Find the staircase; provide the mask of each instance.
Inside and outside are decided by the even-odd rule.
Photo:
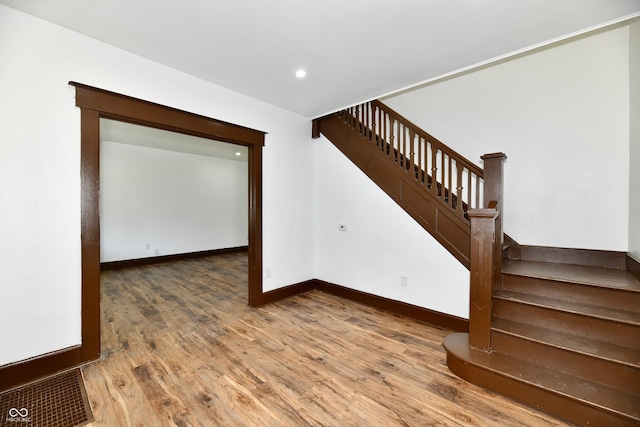
[[[466,211],[479,206],[483,185],[483,170],[378,101],[373,101],[314,121],[314,138],[322,133],[344,154],[414,218],[426,230],[430,233],[465,266],[469,268],[470,223]]]
[[[578,425],[611,426],[640,426],[640,282],[637,271],[640,265],[626,254],[620,253],[520,246],[506,236],[503,244],[500,211],[502,203],[502,154],[484,156],[485,170],[479,168],[378,101],[372,101],[314,121],[314,137],[322,133],[471,271],[469,333],[451,334],[444,341],[449,369],[461,378]]]
[[[503,264],[500,288],[494,290],[492,299],[491,348],[488,352],[470,347],[468,334],[452,334],[445,339],[448,367],[462,378],[579,425],[613,426],[640,425],[640,282],[627,271],[610,268],[507,259]]]

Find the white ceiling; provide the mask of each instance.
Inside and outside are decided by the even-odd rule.
[[[248,162],[248,147],[173,132],[106,119],[100,119],[100,141],[106,141],[170,151],[220,158],[236,161]]]
[[[4,4],[50,21],[157,62],[308,117],[316,117],[362,101],[376,98],[567,37],[640,15],[640,0],[242,0],[0,0]],[[297,79],[293,73],[301,67],[307,70],[307,78]]]

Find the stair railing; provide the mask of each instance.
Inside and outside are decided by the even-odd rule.
[[[428,191],[445,205],[461,219],[468,223],[469,219],[467,213],[468,209],[481,208],[484,188],[483,181],[484,173],[482,169],[381,102],[376,100],[348,108],[338,113],[342,120],[366,138],[381,152],[391,158],[397,166],[411,174]]]

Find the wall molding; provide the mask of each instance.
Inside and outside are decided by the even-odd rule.
[[[468,332],[469,324],[467,319],[447,314],[395,300],[390,299],[317,279],[313,279],[294,284],[263,293],[261,301],[261,305],[275,302],[285,299],[310,291],[315,290],[336,296],[361,304],[415,320],[433,326],[450,330],[454,332]]]
[[[313,279],[314,285],[317,290],[350,300],[350,301],[377,308],[390,313],[407,317],[426,324],[437,327],[451,330],[455,332],[468,332],[469,325],[467,319],[443,313],[395,300],[356,290],[339,285],[317,279]]]
[[[112,270],[131,267],[149,265],[187,259],[191,259],[231,253],[246,252],[248,251],[248,246],[241,246],[237,247],[217,249],[177,254],[149,257],[126,260],[104,262],[100,263],[101,271]]]
[[[260,301],[261,305],[269,304],[275,302],[295,296],[315,289],[316,283],[315,279],[309,280],[287,286],[263,293]]]
[[[2,366],[0,368],[0,393],[10,390],[15,388],[59,373],[79,366],[83,364],[82,355],[82,348],[78,345],[46,354],[36,357]]]

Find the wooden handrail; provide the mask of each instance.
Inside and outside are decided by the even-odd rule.
[[[362,135],[380,151],[394,161],[396,165],[410,174],[429,192],[465,222],[469,221],[467,210],[473,208],[481,208],[484,188],[483,184],[484,170],[478,166],[379,101],[375,100],[342,110],[337,115],[347,124]]]
[[[426,140],[432,141],[440,146],[449,154],[454,158],[461,159],[466,165],[470,169],[481,177],[483,176],[483,169],[476,165],[454,150],[450,148],[436,138],[425,131],[380,101],[376,100],[371,101],[372,105],[388,113],[406,126],[412,129]]]

